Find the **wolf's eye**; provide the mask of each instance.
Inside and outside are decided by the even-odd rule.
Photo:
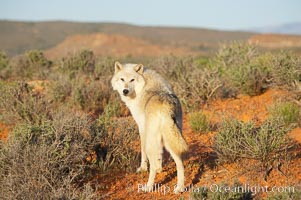
[[[121,81],[124,81],[123,77],[122,79],[121,77]]]
[[[131,79],[130,82],[136,81],[135,80],[135,79]]]

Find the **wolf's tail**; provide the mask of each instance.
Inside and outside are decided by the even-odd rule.
[[[188,150],[188,146],[185,140],[182,135],[181,129],[175,124],[174,122],[172,126],[167,129],[169,130],[164,131],[163,136],[163,142],[165,147],[168,151],[172,151],[174,153],[179,156],[181,156]]]

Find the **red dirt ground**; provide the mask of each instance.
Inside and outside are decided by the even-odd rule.
[[[0,140],[4,140],[4,142],[7,138],[9,132],[9,128],[5,125],[1,123],[0,124]]]

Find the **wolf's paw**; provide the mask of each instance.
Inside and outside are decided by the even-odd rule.
[[[181,193],[185,191],[185,189],[184,185],[177,185],[175,189],[174,188],[174,193],[177,194]]]
[[[163,168],[161,167],[156,169],[156,173],[160,173],[164,170],[161,169]]]
[[[138,173],[142,172],[147,171],[147,166],[139,166],[141,167],[137,168],[136,172]]]

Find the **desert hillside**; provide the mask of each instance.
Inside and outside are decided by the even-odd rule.
[[[101,33],[94,33],[96,34],[76,35],[67,37],[63,42],[50,49],[45,51],[46,56],[50,58],[58,58],[66,56],[69,54],[72,54],[80,50],[88,49],[93,50],[94,54],[98,56],[126,56],[130,55],[139,56],[155,56],[172,54],[177,55],[181,55],[192,54],[192,52],[186,48],[172,47],[164,45],[160,45],[152,44],[148,41],[136,38],[128,37],[123,35],[115,34],[110,35]]]
[[[11,56],[23,53],[30,49],[47,50],[47,54],[51,56],[59,56],[64,55],[69,52],[76,51],[84,48],[93,49],[97,55],[108,55],[111,53],[114,55],[143,55],[152,56],[172,53],[177,55],[185,53],[185,54],[193,52],[200,54],[214,54],[221,44],[236,41],[247,41],[252,44],[256,44],[262,48],[285,49],[291,48],[297,52],[300,52],[301,36],[269,34],[257,34],[249,32],[229,31],[225,31],[197,28],[140,26],[118,23],[84,23],[60,21],[38,22],[28,22],[6,21],[1,20],[0,23],[0,43],[1,49]]]
[[[289,35],[271,34],[258,34],[260,35],[255,35],[249,38],[248,41],[251,44],[259,45],[260,46],[270,48],[286,48],[301,47],[301,36],[293,35]]]
[[[254,34],[254,33],[229,31],[222,31],[198,28],[165,27],[137,26],[128,24],[114,23],[85,23],[61,21],[37,22],[24,22],[0,20],[0,48],[10,55],[14,55],[22,53],[29,49],[38,49],[43,50],[51,48],[62,42],[68,37],[73,35],[101,33],[106,34],[121,34],[128,37],[132,37],[145,40],[156,45],[170,45],[174,47],[178,47],[181,46],[193,48],[193,49],[208,50],[216,49],[219,43],[236,40],[245,40]]]
[[[114,34],[94,33],[92,34],[81,34],[69,36],[62,42],[52,48],[45,50],[45,55],[51,59],[60,58],[70,55],[82,50],[87,49],[91,50],[98,56],[127,56],[129,55],[138,57],[141,56],[156,56],[173,54],[174,55],[208,55],[210,49],[215,47],[208,44],[202,47],[194,48],[190,46],[194,44],[184,43],[182,45],[164,44],[158,44],[145,39],[141,39],[137,37],[132,37],[119,34]],[[276,49],[297,49],[301,47],[301,36],[300,36],[269,34],[258,34],[250,37],[247,41],[249,44],[256,45],[263,48]]]

